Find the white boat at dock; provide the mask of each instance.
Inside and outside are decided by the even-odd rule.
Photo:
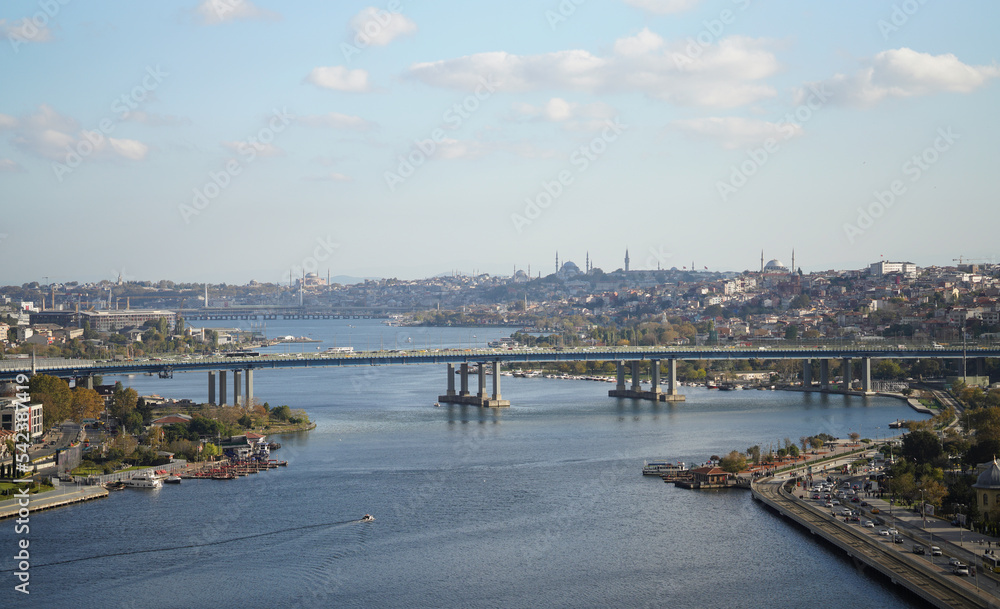
[[[139,474],[129,479],[123,481],[126,488],[143,488],[154,489],[161,488],[163,483],[159,477],[147,474]]]

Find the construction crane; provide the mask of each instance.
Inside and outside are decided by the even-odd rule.
[[[963,261],[968,263],[972,263],[976,262],[981,263],[992,263],[994,260],[986,259],[976,259],[968,258],[961,256],[957,259],[952,259],[952,261],[958,262],[959,265],[963,265]]]

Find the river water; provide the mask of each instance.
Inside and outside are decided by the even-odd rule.
[[[231,481],[191,480],[155,491],[126,490],[101,500],[31,516],[31,596],[16,599],[16,606],[56,608],[329,607],[672,607],[695,608],[800,607],[832,598],[843,607],[910,607],[892,587],[857,571],[849,561],[755,504],[746,491],[687,491],[639,474],[644,460],[704,461],[711,455],[823,432],[844,438],[854,430],[866,438],[884,434],[890,420],[919,417],[899,400],[760,391],[718,392],[684,386],[688,402],[672,405],[607,398],[609,384],[583,381],[502,378],[502,393],[513,405],[504,411],[432,404],[447,382],[443,366],[312,369],[255,372],[255,393],[260,400],[306,409],[318,427],[310,432],[276,437],[283,447],[273,454],[290,466]],[[311,335],[325,340],[319,347],[381,340],[383,345],[460,346],[506,336],[510,330],[388,328],[371,319],[349,321],[269,322],[268,334]],[[143,393],[206,400],[206,374],[192,372],[167,380],[143,376],[121,379]],[[13,554],[17,537],[10,520],[0,528],[0,546]],[[356,522],[366,512],[376,516],[373,523]],[[316,344],[288,346],[315,351]]]

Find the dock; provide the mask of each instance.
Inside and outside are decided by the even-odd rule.
[[[105,498],[109,495],[109,491],[101,486],[73,486],[35,494],[30,494],[27,508],[30,514],[40,511],[61,507],[95,499]],[[22,507],[17,499],[0,501],[0,519],[14,518],[18,516]]]

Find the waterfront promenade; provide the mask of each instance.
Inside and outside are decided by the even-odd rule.
[[[752,487],[754,498],[843,551],[858,564],[882,573],[891,581],[937,607],[1000,607],[1000,576],[983,568],[982,559],[985,550],[997,547],[998,539],[977,534],[933,517],[923,520],[920,514],[894,506],[890,509],[889,502],[881,499],[865,498],[871,505],[862,509],[862,521],[869,519],[881,524],[873,528],[862,527],[860,523],[849,523],[818,502],[811,500],[803,487],[788,487],[796,477],[804,474],[803,467],[799,466],[772,477],[755,481]],[[952,557],[970,565],[971,577],[954,576],[949,561]],[[857,454],[843,453],[843,456],[827,461],[827,470],[832,471],[857,459]],[[880,535],[878,530],[895,527],[903,539],[903,543],[893,543],[891,536]],[[831,475],[837,482],[864,478],[864,476]],[[935,557],[930,555],[929,546],[940,546],[943,556]],[[914,554],[913,549],[917,544],[928,550],[925,555]],[[872,508],[878,508],[878,514],[871,514]]]
[[[110,492],[101,486],[71,485],[40,493],[29,495],[29,513],[65,506],[85,501],[107,497]],[[16,517],[22,507],[17,499],[0,501],[0,519]]]

